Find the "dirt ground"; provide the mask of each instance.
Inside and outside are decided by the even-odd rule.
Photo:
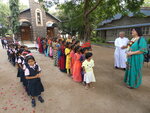
[[[143,83],[140,88],[136,89],[129,89],[124,86],[123,79],[124,75],[124,71],[118,70],[113,69],[113,54],[114,50],[110,48],[106,48],[97,46],[94,46],[93,49],[95,63],[95,67],[94,69],[97,82],[95,84],[95,89],[91,89],[87,90],[80,84],[75,82],[65,74],[60,72],[57,67],[53,67],[53,61],[49,58],[34,51],[34,55],[39,65],[41,66],[43,75],[41,79],[45,88],[45,92],[43,94],[43,98],[45,99],[45,103],[41,104],[41,103],[37,101],[37,105],[35,109],[31,107],[30,98],[26,94],[18,78],[16,77],[17,69],[10,64],[7,60],[6,50],[2,49],[0,44],[0,113],[150,113],[150,63],[148,68],[146,63],[143,69]]]

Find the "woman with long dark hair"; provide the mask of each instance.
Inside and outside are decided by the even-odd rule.
[[[142,31],[141,28],[135,28],[133,29],[132,30],[132,37],[133,37],[131,41],[129,43],[127,49],[128,50],[127,54],[128,58],[127,63],[127,68],[125,74],[124,81],[126,84],[128,88],[137,88],[141,85],[142,81],[142,69],[144,61],[144,53],[148,52],[147,51],[147,43],[145,39],[142,35]]]

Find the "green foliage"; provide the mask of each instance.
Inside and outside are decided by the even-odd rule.
[[[150,44],[150,37],[147,41],[148,44]]]
[[[93,37],[92,39],[91,37],[91,41],[95,43],[99,43],[97,42],[101,43],[105,43],[106,42],[104,38],[97,37]]]
[[[144,4],[141,6],[146,7],[150,7],[150,0],[144,0]]]
[[[144,2],[144,0],[70,0],[65,0],[67,1],[63,4],[59,4],[59,0],[55,0],[61,11],[59,13],[59,17],[62,21],[63,22],[59,25],[63,32],[68,33],[73,35],[77,33],[82,38],[84,33],[84,37],[87,41],[88,38],[90,38],[92,31],[93,30],[96,28],[98,23],[106,19],[113,17],[115,14],[120,13],[124,14],[124,15],[131,11],[132,12],[135,14],[138,14],[140,7]],[[55,3],[51,0],[52,2],[49,4]],[[42,1],[44,0],[39,0]]]
[[[19,0],[9,0],[9,6],[11,11],[11,15],[10,20],[11,24],[12,32],[15,34],[19,33],[19,12],[20,14],[19,7]]]
[[[63,30],[63,32],[69,33],[67,34],[75,35],[77,33],[81,34],[79,33],[83,32],[83,17],[82,19],[83,15],[82,17],[83,8],[83,4],[74,4],[74,2],[70,1],[71,2],[66,2],[66,3],[59,6],[59,8],[61,11],[60,10],[59,15],[58,19],[59,17],[61,21],[62,19],[62,23],[58,26]]]
[[[3,3],[0,1],[0,23],[4,25],[7,25],[8,23],[7,17],[10,13],[9,6],[8,5]]]
[[[8,31],[9,23],[8,17],[10,14],[10,12],[8,4],[3,3],[2,0],[0,0],[0,24],[3,26],[0,31],[0,35],[4,36],[7,31]]]

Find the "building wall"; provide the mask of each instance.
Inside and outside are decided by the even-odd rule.
[[[111,23],[106,24],[100,28],[110,27],[119,26],[130,25],[144,23],[150,23],[150,17],[144,17],[146,18],[142,17],[131,17],[125,16],[121,18],[122,19],[112,21]]]
[[[39,36],[42,37],[46,37],[47,31],[46,26],[45,22],[46,24],[46,15],[44,9],[42,8],[40,3],[38,3],[33,0],[29,0],[29,4],[31,11],[31,21],[33,32],[33,40],[37,39],[35,38]],[[41,17],[42,15],[42,22],[43,24],[41,26],[37,26],[36,21],[36,10],[39,9],[40,9],[42,13]]]
[[[112,22],[105,25],[100,28],[104,28],[109,27],[119,26],[130,25],[137,24],[150,23],[150,17],[143,18],[142,16],[142,18],[138,17],[123,17],[119,20],[112,21]],[[131,38],[132,36],[131,37],[131,32],[132,28],[126,28],[122,29],[115,29],[109,30],[97,31],[99,32],[99,36],[102,38],[106,38],[106,41],[114,41],[118,36],[119,32],[124,31],[126,33],[126,37]],[[150,26],[146,26],[148,27],[141,27],[143,32],[143,36],[147,38],[150,38]],[[107,35],[104,35],[105,34]]]
[[[34,1],[36,0],[29,0],[29,2],[30,10],[28,10],[20,14],[19,19],[19,20],[22,19],[29,20],[29,22],[30,22],[32,26],[31,27],[31,39],[29,40],[35,40],[38,36],[41,37],[46,37],[47,35],[47,28],[46,23],[49,22],[58,23],[59,21],[49,15],[45,13],[45,10],[40,6],[43,4],[36,2]],[[36,19],[37,21],[37,15],[36,11],[38,8],[41,12],[41,16],[42,18],[41,20],[42,24],[40,25],[38,25]],[[54,31],[55,37],[58,32],[58,28],[56,28],[58,27],[54,28]]]
[[[31,14],[29,9],[28,11],[24,12],[19,15],[19,20],[22,19],[26,19],[30,21],[31,23]]]

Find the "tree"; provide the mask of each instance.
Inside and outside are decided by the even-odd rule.
[[[150,7],[150,0],[144,0],[144,4],[141,6],[146,7]]]
[[[134,13],[135,14],[139,11],[140,7],[143,3],[143,0],[106,0],[108,1],[102,0],[94,0],[96,1],[90,0],[84,0],[84,40],[88,40],[89,39],[91,35],[91,30],[92,32],[91,27],[92,23],[90,21],[91,15],[92,17],[95,11],[96,13],[96,9],[99,13],[100,11],[100,14],[105,15],[103,16],[107,18],[102,18],[100,19],[105,19],[118,13],[127,13],[125,12],[130,11]],[[106,8],[103,7],[105,6]]]
[[[10,18],[11,26],[12,31],[16,38],[19,32],[19,12],[20,14],[19,7],[19,0],[9,0],[9,5],[11,13],[10,16],[11,14]]]
[[[1,28],[1,32],[0,35],[1,33],[3,37],[4,36],[6,32],[7,32],[9,27],[9,23],[8,19],[7,19],[10,14],[9,5],[2,2],[2,0],[0,0],[0,25],[4,26]]]
[[[65,32],[71,35],[76,35],[77,33],[80,34],[80,37],[82,33],[83,35],[83,17],[82,19],[83,15],[82,17],[83,13],[82,15],[83,9],[82,11],[83,4],[78,4],[74,5],[74,4],[71,0],[70,2],[66,2],[66,3],[59,6],[60,11],[59,14],[60,21],[61,19],[62,21],[60,24],[60,28]]]
[[[92,30],[93,30],[95,25],[97,24],[97,20],[99,20],[101,21],[110,17],[113,17],[115,14],[120,13],[125,14],[129,12],[130,11],[134,13],[135,15],[139,11],[140,7],[144,2],[144,0],[75,0],[69,1],[65,0],[67,1],[63,4],[61,4],[65,6],[60,10],[64,10],[64,14],[63,18],[69,20],[65,20],[68,24],[70,23],[71,25],[69,25],[68,26],[70,30],[70,26],[71,26],[71,30],[72,28],[74,29],[76,25],[71,23],[74,23],[69,21],[72,21],[77,22],[77,21],[81,22],[79,21],[83,22],[83,26],[81,23],[78,27],[80,26],[84,34],[84,40],[86,40],[90,39]],[[79,8],[81,11],[76,11],[76,8]],[[82,19],[77,17],[81,15]],[[72,5],[70,8],[70,4],[68,3],[72,3]],[[59,0],[57,2],[57,4],[62,5],[60,4],[59,4]],[[64,16],[68,16],[66,17],[64,18]],[[70,9],[67,8],[69,7]],[[39,0],[41,1],[43,0]],[[74,7],[74,11],[73,9]],[[76,13],[78,12],[78,14]],[[51,3],[52,5],[52,2]]]

